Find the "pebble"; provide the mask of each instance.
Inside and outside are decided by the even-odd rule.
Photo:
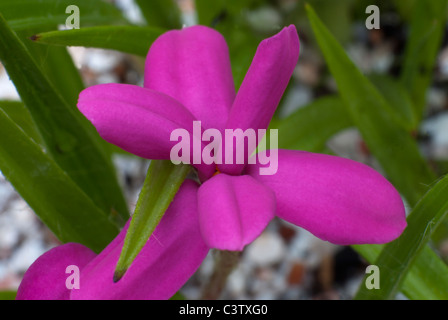
[[[260,267],[264,266],[268,266],[280,262],[284,258],[286,251],[285,243],[281,237],[277,234],[269,232],[265,232],[257,238],[254,242],[249,245],[245,254],[249,260],[255,265]]]
[[[431,143],[432,155],[435,159],[448,160],[448,112],[443,112],[434,117],[427,119],[423,122],[422,127],[423,131],[428,134],[431,138]]]
[[[252,28],[264,33],[271,33],[274,31],[279,31],[281,28],[282,18],[280,13],[272,7],[265,6],[263,7],[249,11],[246,15],[248,23],[250,24]],[[278,30],[273,30],[273,26],[276,26]]]
[[[302,283],[306,270],[305,266],[302,262],[298,261],[297,261],[292,264],[292,265],[288,275],[287,281],[289,285],[298,285]]]
[[[83,65],[91,70],[96,73],[104,73],[112,71],[122,58],[123,54],[112,50],[96,49],[90,49],[85,51],[85,54],[83,58]]]
[[[142,14],[140,9],[134,0],[116,0],[115,3],[119,9],[121,9],[124,15],[131,23],[139,25],[143,25],[146,23],[145,19]]]
[[[248,276],[245,270],[244,265],[240,263],[234,271],[229,275],[227,284],[226,288],[228,295],[229,293],[230,298],[236,298],[241,296],[244,295],[247,288],[246,279],[247,281]]]
[[[290,115],[295,111],[311,102],[312,98],[312,93],[310,89],[304,86],[300,85],[294,85],[290,90],[286,96],[282,107],[279,111],[279,118],[285,118]]]

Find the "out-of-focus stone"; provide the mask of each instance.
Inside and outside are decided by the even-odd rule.
[[[302,283],[305,273],[306,269],[304,264],[302,262],[298,261],[292,264],[291,269],[288,274],[287,281],[289,285],[298,285]]]
[[[256,239],[253,243],[248,246],[246,254],[249,261],[250,262],[258,266],[266,266],[274,264],[280,262],[284,258],[286,251],[285,245],[283,239],[277,234],[269,232],[264,232],[261,236]]]

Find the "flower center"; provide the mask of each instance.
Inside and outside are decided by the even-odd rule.
[[[221,173],[219,170],[217,164],[215,167],[215,173],[212,175],[215,176]]]

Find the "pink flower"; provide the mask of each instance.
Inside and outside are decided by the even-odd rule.
[[[130,152],[149,159],[167,159],[175,142],[170,142],[170,134],[174,129],[183,128],[192,133],[192,121],[201,120],[203,128],[230,129],[266,129],[276,109],[296,65],[299,54],[299,41],[296,28],[292,25],[260,44],[249,70],[237,94],[234,89],[227,46],[223,37],[215,30],[202,26],[198,26],[167,32],[155,41],[147,55],[144,87],[116,84],[99,85],[86,89],[80,96],[78,107],[93,124],[104,139]],[[258,174],[260,165],[217,164],[220,174],[213,176],[214,166],[203,165],[197,166],[202,183],[197,196],[201,232],[209,247],[225,250],[240,250],[257,237],[275,215],[307,229],[320,238],[339,244],[385,243],[397,238],[406,226],[404,207],[399,194],[389,182],[370,167],[350,160],[332,156],[295,151],[278,150],[278,173],[264,176]]]
[[[217,175],[213,165],[195,165],[202,183],[199,189],[192,181],[186,181],[155,233],[123,278],[115,285],[112,281],[112,275],[119,255],[126,230],[104,251],[90,262],[92,255],[77,245],[69,244],[51,251],[39,259],[28,271],[24,281],[21,297],[35,297],[30,292],[40,292],[33,281],[46,263],[51,268],[58,268],[67,263],[70,257],[79,258],[79,264],[83,265],[80,290],[71,292],[71,298],[169,298],[196,269],[206,252],[206,246],[223,250],[241,250],[258,236],[275,216],[305,228],[320,238],[338,244],[386,243],[398,237],[406,226],[404,207],[399,194],[387,180],[368,166],[344,158],[298,151],[278,150],[278,171],[273,175],[259,175],[262,164],[217,164]],[[169,159],[171,149],[176,143],[169,140],[174,129],[182,128],[192,133],[193,121],[200,120],[204,128],[227,129],[266,129],[286,88],[299,57],[299,40],[295,26],[290,26],[260,44],[246,76],[237,94],[234,88],[227,45],[223,37],[214,30],[201,25],[165,33],[154,42],[147,56],[144,88],[122,84],[107,84],[90,87],[80,94],[78,108],[93,124],[104,139],[132,153],[148,159]],[[69,297],[62,286],[59,291],[65,297]],[[155,262],[152,254],[162,257]],[[174,227],[180,232],[167,232]],[[59,280],[58,285],[63,286],[63,281]],[[56,275],[47,275],[51,280]],[[191,253],[191,245],[196,250]]]

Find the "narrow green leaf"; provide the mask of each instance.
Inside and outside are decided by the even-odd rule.
[[[186,300],[185,296],[183,295],[181,294],[183,293],[178,292],[174,294],[170,299],[171,300]]]
[[[380,289],[376,290],[369,290],[364,286],[361,287],[356,297],[358,299],[393,299],[397,293],[410,267],[428,242],[431,237],[432,233],[448,214],[448,175],[433,187],[418,203],[408,218],[408,226],[400,237],[394,241],[386,245],[379,257],[375,260],[375,264],[380,268],[382,281]],[[446,280],[444,287],[448,289],[448,273],[444,278],[443,273],[437,272],[441,277],[440,281]]]
[[[175,1],[171,0],[136,0],[146,20],[148,25],[151,26],[169,29],[177,29],[182,26],[181,19],[181,14],[180,9]]]
[[[117,264],[114,276],[114,281],[118,281],[123,276],[138,254],[148,240],[158,224],[160,220],[172,201],[175,195],[191,169],[190,165],[174,165],[168,160],[152,160],[141,192],[127,233],[119,260]]]
[[[432,249],[428,246],[426,246],[412,265],[410,270],[405,278],[402,290],[405,295],[416,300],[448,300],[448,290],[446,290],[448,283],[448,267]]]
[[[415,5],[416,1],[417,0],[405,0],[407,1],[399,0],[394,0],[394,5],[402,18],[407,21],[411,19],[413,9]]]
[[[359,4],[360,0],[340,0],[336,1],[318,0],[305,1],[314,7],[320,18],[328,27],[330,29],[337,40],[342,43],[347,43],[352,37],[353,20],[355,5]],[[364,12],[365,14],[365,9],[370,2],[364,6]]]
[[[414,113],[414,105],[409,94],[402,84],[402,83],[386,75],[373,74],[369,76],[369,80],[374,84],[377,89],[383,96],[387,100],[388,104],[391,108],[389,111],[396,123],[401,125],[408,131],[416,130],[418,126],[418,120]]]
[[[2,0],[0,3],[0,12],[8,22],[11,28],[18,30],[34,28],[40,28],[43,26],[65,25],[66,21],[70,14],[66,13],[66,8],[71,5],[75,5],[79,7],[80,13],[80,20],[81,28],[87,25],[116,24],[126,24],[127,22],[123,17],[121,12],[114,6],[104,1],[96,0],[38,0]]]
[[[220,23],[224,20],[230,18],[229,20],[240,17],[247,18],[246,14],[249,10],[266,5],[266,0],[216,0],[212,2],[205,0],[195,0],[195,8],[198,16],[199,24],[205,25],[213,27]],[[239,28],[245,23],[241,23],[235,28]]]
[[[203,25],[212,26],[219,20],[221,16],[225,14],[225,0],[217,0],[212,3],[206,0],[195,0],[195,5],[196,11],[198,16],[199,24]]]
[[[390,113],[391,108],[383,97],[372,84],[356,67],[326,27],[322,23],[311,7],[307,5],[307,10],[310,21],[319,45],[323,53],[332,74],[338,86],[339,91],[347,109],[354,123],[361,133],[366,143],[371,151],[379,161],[387,176],[406,198],[410,205],[414,205],[426,191],[429,184],[436,179],[421,155],[415,141],[408,132],[399,126],[394,119],[394,115]]]
[[[108,155],[105,150],[105,144],[91,124],[74,107],[70,107],[54,88],[42,73],[23,44],[9,27],[0,14],[0,58],[22,99],[29,111],[45,143],[46,150],[61,167],[93,200],[101,208],[120,224],[124,223],[129,217],[126,204],[115,174],[115,170]]]
[[[416,0],[413,6],[412,18],[410,28],[410,34],[406,49],[401,77],[402,82],[409,92],[414,103],[414,115],[419,121],[422,119],[426,105],[426,94],[428,86],[431,84],[435,64],[443,36],[445,32],[448,0],[434,0],[430,1],[422,0]]]
[[[67,48],[61,47],[54,47],[38,45],[29,40],[29,35],[33,33],[29,31],[22,31],[20,37],[38,66],[39,67],[55,89],[70,107],[76,110],[76,104],[78,100],[79,93],[85,88],[79,72],[74,63],[72,58],[68,52]]]
[[[117,50],[123,52],[134,54],[144,57],[147,55],[150,46],[154,41],[158,37],[164,32],[164,30],[152,27],[122,26],[101,26],[95,27],[77,29],[60,31],[53,31],[37,34],[31,38],[37,43],[41,43],[64,46],[76,46],[91,47]]]
[[[16,291],[0,291],[0,300],[15,300],[17,293]]]
[[[335,134],[342,130],[352,126],[352,122],[345,109],[343,101],[339,97],[333,96],[324,97],[314,101],[308,105],[301,108],[288,117],[284,119],[276,121],[272,128],[278,128],[279,140],[279,148],[286,149],[294,149],[312,152],[320,152],[324,151],[328,140]]]
[[[43,146],[43,141],[41,136],[28,110],[21,101],[7,101],[3,100],[5,101],[0,101],[0,110],[7,114],[10,119],[24,131],[26,135],[39,145]]]
[[[61,169],[54,161],[43,152],[42,148],[31,140],[4,112],[0,109],[0,135],[2,139],[0,145],[0,169],[5,177],[11,182],[14,187],[40,218],[62,242],[75,242],[83,244],[97,252],[101,251],[118,233],[118,229],[109,219],[75,183]]]
[[[448,300],[448,291],[446,290],[446,286],[448,274],[448,266],[427,246],[426,246],[413,264],[404,280],[401,290],[409,299],[420,300]],[[384,246],[385,245],[356,245],[352,247],[370,263],[374,264]],[[361,282],[361,286],[365,286],[365,282]]]

